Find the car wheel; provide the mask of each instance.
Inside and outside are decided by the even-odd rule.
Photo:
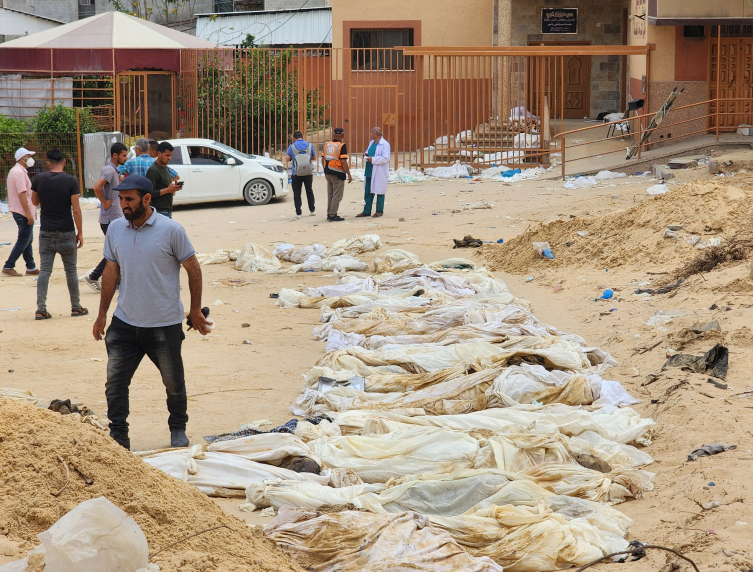
[[[273,189],[270,183],[261,179],[256,179],[249,182],[244,189],[244,198],[248,204],[254,206],[267,204],[271,199],[273,195]]]

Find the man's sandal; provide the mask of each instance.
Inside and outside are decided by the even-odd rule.
[[[43,312],[36,312],[35,315],[35,320],[44,320],[52,318],[52,316],[49,312],[45,311]]]
[[[75,317],[78,316],[83,316],[89,314],[88,309],[81,307],[77,307],[79,308],[72,309],[71,312],[71,316]]]

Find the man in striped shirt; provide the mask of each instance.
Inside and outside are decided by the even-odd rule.
[[[130,175],[137,175],[145,177],[148,170],[156,159],[150,155],[150,141],[145,138],[138,138],[134,145],[135,157],[128,159],[124,165],[120,166],[119,171],[124,178]],[[175,179],[179,176],[173,169],[169,169],[171,178]]]

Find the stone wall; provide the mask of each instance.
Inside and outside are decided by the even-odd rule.
[[[628,0],[549,0],[544,4],[523,0],[512,0],[511,37],[511,45],[527,45],[531,42],[589,42],[594,45],[621,45],[623,41],[623,10],[629,6]],[[622,58],[618,56],[600,56],[591,58],[591,89],[590,114],[593,119],[602,111],[619,111],[622,92],[627,90],[627,86],[621,86],[621,75]],[[541,11],[543,7],[579,8],[579,22],[578,33],[574,35],[541,34]]]

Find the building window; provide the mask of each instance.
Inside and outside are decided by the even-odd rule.
[[[721,25],[721,37],[753,37],[753,25]],[[711,27],[711,32],[710,36],[713,38],[717,37],[718,33],[718,26],[715,25]]]
[[[701,25],[684,25],[683,36],[686,38],[705,38],[705,27]]]
[[[261,11],[265,10],[265,4],[264,0],[235,0],[235,11]]]
[[[234,0],[214,0],[214,13],[226,13],[234,11]]]
[[[94,0],[79,0],[78,5],[78,13],[79,19],[83,19],[95,15],[96,9],[95,5]]]
[[[351,29],[352,71],[374,71],[378,70],[395,71],[413,71],[413,57],[404,55],[402,50],[393,49],[399,46],[414,46],[414,29],[409,29]]]

